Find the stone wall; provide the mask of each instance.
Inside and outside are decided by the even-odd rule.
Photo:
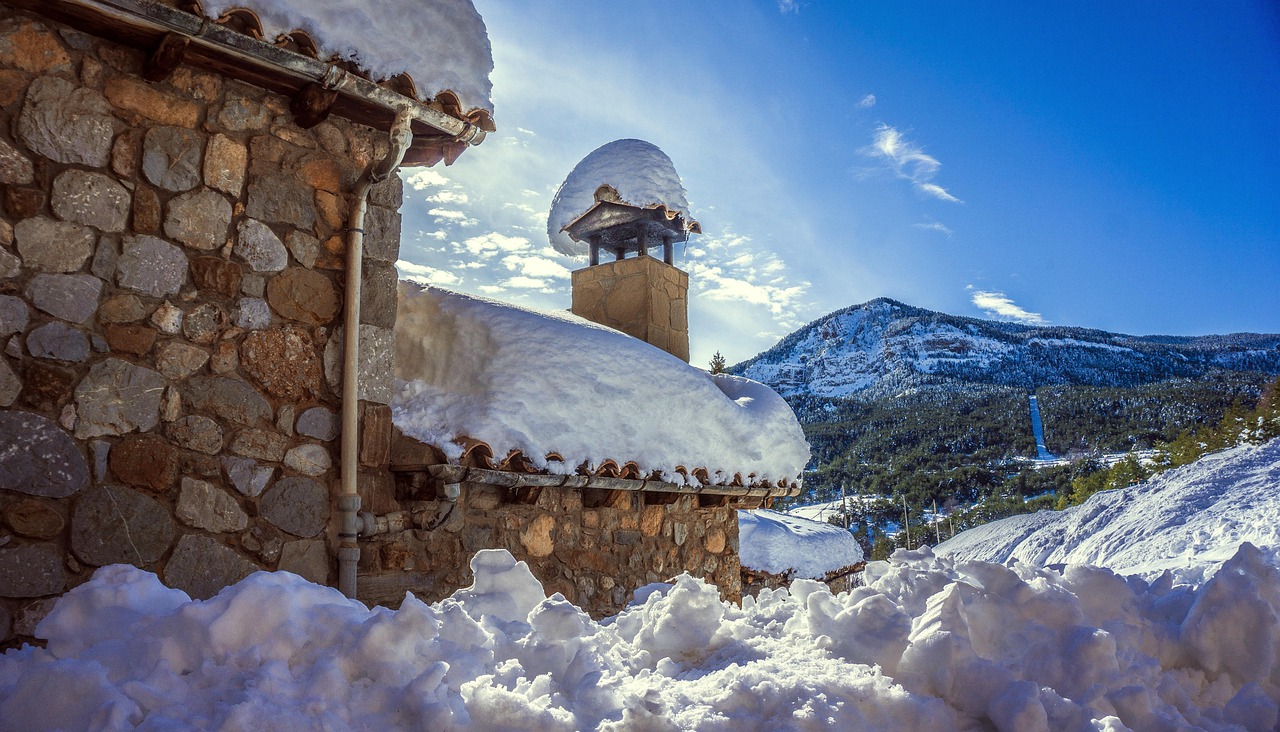
[[[166,583],[202,597],[258,568],[289,569],[321,583],[331,580],[336,476],[343,237],[350,190],[363,167],[386,151],[386,135],[336,118],[304,131],[291,122],[286,99],[223,77],[181,67],[165,82],[150,85],[139,78],[143,54],[0,7],[0,642],[24,640],[57,595],[86,580],[97,567],[121,561],[158,572]],[[373,190],[367,224],[363,307],[362,458],[365,485],[387,485],[392,351],[401,184],[394,178]]]
[[[689,356],[689,338],[687,314],[688,274],[653,257],[641,256],[587,267],[572,272],[572,299],[571,312],[594,322],[611,327],[645,341],[688,362]]]
[[[471,583],[469,559],[479,549],[504,548],[528,564],[548,593],[559,592],[596,618],[618,613],[630,600],[634,590],[649,583],[665,581],[685,571],[717,585],[727,600],[741,599],[737,511],[735,507],[699,507],[699,496],[565,488],[513,489],[463,482],[461,496],[451,512],[440,501],[407,501],[395,507],[426,511],[430,516],[449,516],[433,531],[409,531],[363,541],[358,596],[367,602],[397,607],[408,590],[424,601],[436,601]],[[401,495],[415,492],[402,486]]]

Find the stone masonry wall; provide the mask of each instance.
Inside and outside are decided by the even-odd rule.
[[[149,84],[139,78],[143,54],[0,7],[0,646],[26,641],[57,595],[87,580],[97,566],[123,562],[158,572],[166,583],[204,598],[258,568],[289,569],[321,583],[331,580],[337,445],[344,239],[349,194],[361,169],[386,151],[385,134],[335,118],[305,132],[292,123],[286,99],[223,77],[181,67],[165,83]],[[362,482],[369,491],[387,490],[392,352],[401,183],[394,178],[373,190],[367,223],[363,313]]]
[[[513,500],[510,489],[465,482],[457,505],[440,526],[432,531],[408,531],[363,542],[358,596],[366,602],[397,607],[407,590],[426,602],[435,602],[472,583],[468,560],[479,549],[504,548],[528,564],[549,594],[557,591],[596,618],[618,613],[631,598],[634,590],[649,583],[665,581],[685,571],[717,585],[727,600],[738,601],[741,593],[737,512],[734,507],[699,507],[698,495],[681,495],[669,504],[647,503],[645,493],[554,488]],[[433,516],[442,510],[440,502],[406,502],[402,507],[426,510]]]
[[[688,303],[688,274],[653,257],[643,256],[606,263],[577,270],[572,273],[572,299],[571,312],[594,322],[611,327],[645,341],[687,362],[689,358]]]

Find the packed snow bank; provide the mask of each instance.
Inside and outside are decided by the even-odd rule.
[[[591,208],[595,202],[594,194],[601,185],[609,185],[616,190],[623,202],[639,207],[664,206],[668,209],[687,214],[688,204],[681,181],[670,158],[658,147],[642,140],[622,139],[604,145],[589,154],[571,171],[554,196],[548,219],[547,229],[550,242],[557,251],[570,256],[581,256],[588,253],[588,244],[573,241],[562,229]]]
[[[769,388],[741,377],[710,375],[642,341],[569,314],[538,312],[436,288],[401,283],[396,338],[397,393],[393,401],[394,422],[405,434],[442,449],[452,460],[461,454],[455,439],[463,436],[486,442],[500,458],[518,449],[539,468],[570,473],[583,463],[598,467],[606,460],[638,462],[642,473],[659,472],[670,482],[685,482],[675,468],[707,468],[713,483],[730,482],[735,472],[758,481],[797,480],[809,458],[808,444],[790,407]],[[563,462],[547,462],[546,454],[561,454]]]
[[[796,578],[821,579],[831,572],[848,567],[863,560],[862,550],[849,532],[830,524],[767,510],[739,511],[738,512],[740,561],[744,568],[776,574],[787,574]]]
[[[1261,548],[1268,561],[1280,566],[1280,439],[1259,446],[1245,445],[1202,458],[1196,463],[1159,474],[1147,483],[1095,494],[1083,504],[1060,512],[1046,511],[1007,518],[963,532],[936,547],[939,554],[1004,563],[1012,559],[1043,565],[1070,563],[1103,566],[1121,574],[1141,574],[1149,579],[1167,570],[1173,573],[1175,581],[1197,584],[1247,541]]]
[[[490,73],[493,69],[491,48],[483,20],[470,0],[363,0],[359,3],[348,0],[201,0],[207,16],[215,19],[228,10],[244,7],[252,8],[260,19],[267,40],[302,29],[316,41],[321,60],[334,56],[353,62],[379,81],[408,71],[421,95],[431,99],[447,89],[457,95],[465,112],[478,108],[492,113]]]
[[[48,649],[27,647],[0,655],[0,729],[322,729],[331,730],[468,729],[611,730],[735,729],[1029,730],[1274,729],[1280,688],[1280,574],[1250,544],[1199,589],[1121,578],[1104,569],[1072,566],[1061,573],[1016,563],[1012,568],[903,551],[868,566],[867,586],[834,596],[819,582],[798,579],[789,590],[765,590],[739,607],[721,602],[715,588],[688,576],[647,588],[642,601],[597,624],[558,594],[548,598],[525,566],[500,549],[481,552],[472,561],[476,585],[432,606],[408,596],[399,610],[366,607],[287,573],[257,573],[203,602],[162,586],[154,575],[128,566],[108,566],[63,597],[37,629]]]

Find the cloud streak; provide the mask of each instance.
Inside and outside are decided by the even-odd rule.
[[[976,307],[999,319],[1017,322],[1029,325],[1045,325],[1049,322],[1038,313],[1028,311],[1014,303],[1004,292],[995,291],[975,290],[970,297]]]
[[[928,223],[914,223],[911,227],[927,231],[933,231],[941,233],[950,238],[953,234],[953,230],[941,223],[935,222]]]
[[[906,139],[900,131],[893,127],[882,124],[875,130],[872,144],[860,150],[863,155],[879,161],[898,178],[909,181],[917,192],[948,202],[961,204],[961,200],[933,181],[942,164],[934,157],[925,153],[922,147]]]

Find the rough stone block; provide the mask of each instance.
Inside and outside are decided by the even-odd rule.
[[[23,499],[7,505],[3,511],[4,521],[17,535],[39,539],[50,539],[60,534],[65,525],[62,515],[47,502],[36,499]]]
[[[393,426],[391,410],[386,404],[361,404],[360,437],[360,464],[366,467],[383,467],[389,463]]]
[[[267,225],[255,219],[245,219],[240,222],[237,229],[238,233],[234,250],[235,254],[245,260],[255,272],[278,272],[288,265],[288,253],[283,243]]]
[[[29,149],[56,162],[102,168],[108,164],[114,133],[120,123],[111,116],[111,109],[105,98],[96,91],[78,86],[64,79],[52,76],[42,76],[31,82],[17,125],[17,136]]]
[[[208,537],[188,534],[180,539],[164,570],[163,576],[167,585],[184,591],[194,599],[208,599],[225,587],[235,584],[260,568],[230,548]]]
[[[17,248],[25,266],[48,272],[74,272],[80,269],[92,254],[96,238],[92,230],[79,224],[55,221],[44,217],[25,218],[14,226],[14,234]]]
[[[107,342],[111,351],[135,355],[143,355],[149,352],[157,339],[157,330],[141,325],[107,325],[104,330]]]
[[[34,167],[28,158],[6,142],[0,140],[0,184],[11,185],[23,185],[31,183],[34,178]]]
[[[339,432],[339,422],[337,414],[332,410],[322,407],[314,407],[304,411],[298,419],[296,427],[297,432],[304,436],[324,441],[331,441],[336,438]]]
[[[81,439],[109,435],[119,435],[134,431],[147,431],[158,425],[160,403],[166,383],[164,377],[156,371],[113,358],[109,358],[92,366],[89,373],[75,389],[75,400],[79,417],[75,432],[77,438]]]
[[[285,465],[295,471],[304,475],[315,477],[322,475],[331,469],[333,462],[328,450],[324,446],[315,444],[303,444],[291,448],[286,454],[284,460]]]
[[[241,264],[212,256],[204,256],[191,259],[190,264],[192,282],[198,290],[211,292],[233,299],[239,293],[243,275],[243,268]]]
[[[168,425],[166,433],[173,442],[181,447],[210,455],[215,455],[222,451],[223,443],[223,432],[215,421],[207,417],[199,415],[190,415],[174,421]]]
[[[224,491],[208,482],[184,476],[175,513],[184,524],[216,533],[221,533],[244,530],[248,524],[248,516],[233,497]]]
[[[61,593],[65,589],[67,578],[61,557],[54,545],[42,543],[11,548],[0,549],[0,596],[15,598],[29,598]]]
[[[190,190],[200,184],[202,171],[203,141],[201,135],[189,129],[178,127],[152,127],[145,133],[143,148],[142,169],[147,180],[162,189],[178,192]]]
[[[127,236],[123,242],[123,253],[117,265],[117,285],[154,297],[176,294],[187,280],[188,259],[179,248],[160,239],[149,235]]]
[[[224,311],[218,306],[212,303],[203,303],[184,315],[182,326],[182,332],[188,339],[197,344],[204,345],[211,345],[228,325],[228,318]]]
[[[127,77],[113,77],[107,81],[104,91],[107,100],[117,108],[140,115],[163,125],[170,125],[186,128],[194,128],[199,122],[200,106],[196,103],[165,92],[139,79]]]
[[[305,231],[310,231],[316,223],[316,213],[313,190],[298,180],[286,175],[271,175],[249,183],[246,213],[250,217],[264,222],[289,224]]]
[[[54,180],[50,202],[54,214],[63,220],[94,227],[105,232],[120,232],[124,230],[131,204],[131,196],[126,188],[104,174],[68,168]]]
[[[162,344],[158,350],[156,361],[157,368],[164,376],[172,380],[180,380],[190,375],[202,367],[209,360],[209,354],[203,349],[176,341],[170,341]]]
[[[267,286],[267,299],[274,310],[284,318],[312,325],[326,324],[333,320],[340,308],[339,294],[331,279],[323,274],[309,269],[291,268],[271,279]],[[394,307],[394,293],[392,301]]]
[[[321,363],[315,346],[306,330],[291,326],[250,333],[240,347],[240,360],[243,370],[270,395],[289,401],[299,401],[319,394],[321,382]]]
[[[110,449],[109,466],[116,478],[128,485],[143,488],[153,492],[166,492],[176,481],[179,474],[179,455],[176,449],[161,437],[149,434],[128,437]]]
[[[287,438],[280,434],[263,429],[251,428],[240,431],[231,442],[229,448],[232,453],[245,457],[271,462],[280,462],[284,459],[288,444]]]
[[[73,363],[83,362],[88,358],[90,346],[87,337],[77,329],[60,322],[50,322],[31,331],[26,338],[26,344],[28,351],[32,357],[50,359]]]
[[[285,543],[281,551],[278,569],[296,574],[311,582],[324,585],[328,582],[331,564],[328,552],[322,540],[296,540]]]
[[[174,524],[167,509],[155,499],[128,488],[112,486],[104,486],[93,489],[76,502],[72,515],[71,528],[71,548],[78,560],[94,566],[122,563],[145,567],[155,562],[168,550],[174,535]]]
[[[222,459],[222,467],[228,481],[242,494],[251,497],[256,497],[261,494],[272,476],[274,469],[268,466],[260,466],[252,459],[225,455]]]
[[[235,325],[246,330],[261,330],[271,325],[272,315],[270,307],[265,300],[255,297],[247,297],[238,301],[235,320]]]
[[[357,391],[359,400],[385,404],[390,404],[393,389],[394,341],[394,331],[367,325],[362,325],[360,329],[361,345],[359,356],[360,378]],[[343,363],[343,328],[338,328],[326,345],[324,356],[325,374],[331,389],[338,394],[341,390]]]
[[[245,180],[248,152],[245,145],[221,134],[216,134],[210,139],[206,149],[204,164],[204,177],[205,185],[238,198],[243,190]]]
[[[168,203],[164,223],[164,231],[167,236],[197,250],[210,251],[222,247],[228,239],[229,225],[232,215],[232,206],[222,194],[207,188],[201,188],[177,196]]]
[[[97,277],[90,274],[42,274],[33,276],[27,288],[28,299],[39,309],[53,316],[72,323],[84,323],[92,317],[97,308],[103,282]]]
[[[321,483],[309,477],[288,477],[277,481],[273,487],[263,495],[259,505],[261,515],[278,528],[302,538],[311,538],[320,533],[329,522],[330,504],[328,492]]]
[[[75,441],[53,421],[37,414],[19,411],[0,411],[0,489],[47,498],[64,498],[78,493],[88,485],[90,469]]]

